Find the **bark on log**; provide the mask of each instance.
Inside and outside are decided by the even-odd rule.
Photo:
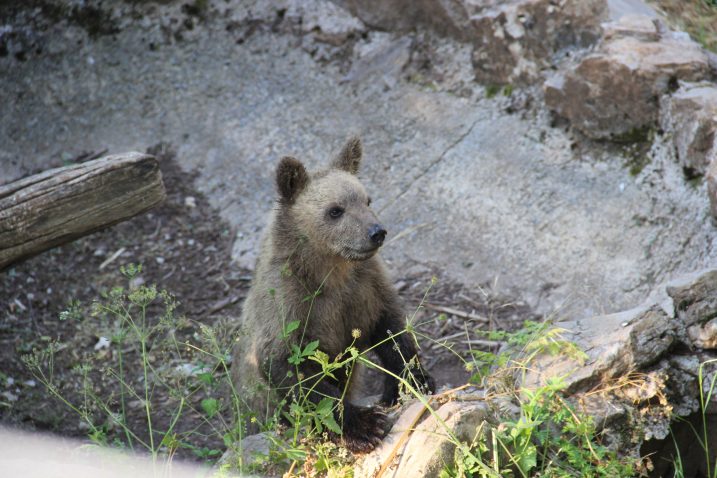
[[[157,160],[153,156],[132,152],[110,156],[80,164],[49,170],[0,187],[0,271],[11,264],[46,250],[130,218],[151,208],[163,201],[166,195]]]

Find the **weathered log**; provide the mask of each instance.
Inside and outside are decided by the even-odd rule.
[[[148,210],[163,201],[166,195],[157,160],[152,156],[134,152],[105,157],[84,163],[49,170],[0,187],[0,271],[11,264],[49,249],[125,220]]]

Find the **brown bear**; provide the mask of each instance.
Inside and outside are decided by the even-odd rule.
[[[370,208],[370,198],[356,176],[362,157],[362,147],[359,138],[351,138],[327,169],[309,175],[301,162],[291,157],[284,157],[277,168],[276,179],[279,197],[263,239],[252,286],[243,307],[239,336],[234,350],[232,372],[237,394],[249,411],[261,420],[271,416],[282,399],[296,397],[297,383],[303,379],[302,388],[314,404],[328,396],[342,401],[333,413],[342,431],[343,444],[351,451],[364,452],[373,449],[384,436],[385,416],[378,407],[363,407],[352,404],[346,397],[349,373],[335,373],[316,382],[322,370],[318,362],[302,357],[300,363],[288,363],[292,353],[318,339],[318,348],[332,360],[353,343],[361,352],[371,347],[380,359],[384,368],[397,375],[408,373],[422,391],[434,392],[434,381],[418,363],[415,340],[409,333],[398,333],[406,327],[405,317],[397,294],[377,253],[387,233]],[[383,404],[394,404],[399,396],[399,381],[386,374],[382,399]],[[249,424],[249,433],[257,432],[256,425]]]

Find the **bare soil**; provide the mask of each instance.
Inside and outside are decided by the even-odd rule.
[[[197,370],[207,360],[191,346],[200,343],[204,325],[215,330],[221,346],[229,351],[232,330],[251,282],[251,272],[233,265],[230,255],[234,233],[193,185],[194,175],[181,170],[173,160],[171,149],[161,144],[149,151],[158,156],[168,194],[167,202],[151,212],[37,256],[0,273],[0,425],[55,432],[64,436],[86,437],[90,431],[79,415],[51,394],[32,374],[21,358],[35,350],[45,350],[51,343],[57,349],[51,372],[59,393],[77,407],[86,402],[88,390],[116,408],[121,387],[107,365],[117,360],[117,346],[102,347],[101,338],[111,335],[113,324],[91,315],[91,304],[118,285],[127,286],[127,279],[117,271],[123,264],[144,264],[141,274],[132,280],[133,284],[153,284],[172,293],[179,303],[169,333],[177,351],[158,346],[149,351],[149,361],[158,370],[186,370],[191,380],[178,387],[153,385],[151,396],[152,425],[157,431],[170,428],[183,395],[186,405],[174,429],[177,441],[183,444],[176,451],[177,455],[204,459],[217,457],[223,446],[222,435],[231,427],[230,418],[219,413],[210,417],[202,407],[202,400],[227,395],[217,384],[203,382]],[[475,330],[515,329],[526,319],[537,319],[525,304],[492,295],[489,289],[471,289],[440,279],[431,287],[432,272],[423,270],[402,277],[395,283],[406,303],[407,313],[420,327],[423,361],[440,386],[458,386],[470,378],[462,363],[470,349],[489,350],[499,346],[482,340]],[[124,373],[129,383],[139,391],[142,387],[142,362],[138,343],[126,343],[122,351]],[[142,440],[148,439],[146,411],[141,397],[130,397],[125,419]],[[91,410],[109,443],[126,443],[122,431],[100,410]],[[149,320],[158,321],[162,310],[150,307]],[[89,364],[93,372],[84,375],[78,365]],[[70,310],[69,317],[60,318],[61,311]],[[228,405],[219,399],[224,411]]]

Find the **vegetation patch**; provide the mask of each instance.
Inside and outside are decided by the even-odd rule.
[[[664,12],[667,19],[672,26],[680,30],[686,31],[694,39],[706,48],[717,53],[717,1],[713,0],[651,0],[651,3],[660,10]]]

